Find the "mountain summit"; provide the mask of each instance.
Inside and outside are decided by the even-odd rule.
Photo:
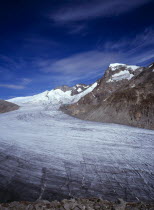
[[[73,116],[86,120],[90,120],[94,121],[112,123],[116,123],[134,126],[145,128],[154,129],[154,72],[154,63],[147,67],[132,66],[124,64],[119,64],[110,64],[103,77],[97,81],[98,85],[94,90],[82,98],[76,103],[62,108],[63,111]]]
[[[95,83],[91,85],[78,84],[72,87],[64,86],[56,87],[58,88],[49,91],[45,91],[42,93],[32,96],[23,97],[19,97],[8,100],[10,102],[17,103],[15,104],[22,105],[28,104],[41,105],[46,105],[50,104],[51,105],[55,105],[57,108],[62,105],[67,104],[75,103],[87,94],[91,92],[97,85],[97,83]]]

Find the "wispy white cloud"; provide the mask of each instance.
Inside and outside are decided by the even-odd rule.
[[[124,49],[123,50],[128,52],[128,49],[131,53],[137,51],[142,48],[142,49],[146,47],[154,45],[154,29],[152,28],[146,28],[143,32],[138,34],[134,37],[131,37],[131,33],[129,38],[121,38],[120,40],[116,41],[115,42],[111,41],[104,43],[104,41],[100,39],[98,43],[97,42],[97,47],[99,50],[104,49],[109,50],[109,49],[115,51]]]
[[[6,84],[0,84],[0,88],[1,87],[12,89],[19,89],[17,90],[21,89],[24,89],[26,87],[22,85]]]
[[[86,0],[81,2],[76,0],[72,2],[74,3],[72,5],[70,1],[68,4],[65,8],[63,8],[53,14],[50,15],[50,18],[57,22],[79,21],[84,20],[91,19],[99,17],[117,16],[117,15],[128,12],[132,10],[149,2],[151,0],[128,0],[130,1],[122,0],[89,0],[91,1]]]
[[[79,74],[84,72],[84,71],[88,73],[88,71],[89,67],[95,71],[97,69],[102,68],[102,64],[105,63],[109,63],[112,59],[113,57],[117,57],[116,54],[114,55],[110,53],[110,54],[99,51],[87,51],[89,52],[80,53],[73,55],[72,56],[57,60],[58,61],[53,62],[49,60],[44,60],[38,63],[39,67],[40,67],[41,71],[46,72],[52,72],[70,74],[75,74],[73,73]]]
[[[142,66],[142,64],[146,62],[146,64],[149,60],[149,65],[151,61],[150,61],[151,59],[153,63],[154,61],[154,49],[150,50],[145,51],[147,52],[142,52],[139,54],[137,54],[133,56],[133,53],[131,57],[128,57],[131,55],[129,54],[127,59],[125,60],[128,60],[129,64],[131,60],[132,65],[133,64],[137,64]]]
[[[104,71],[110,63],[119,62],[128,64],[141,65],[145,62],[153,58],[154,58],[154,48],[148,47],[154,45],[154,31],[150,28],[141,33],[134,37],[127,39],[121,39],[114,42],[98,43],[97,50],[93,50],[86,52],[82,52],[65,58],[59,59],[55,61],[48,59],[39,60],[36,65],[40,71],[49,75],[52,74],[52,81],[63,80],[66,84],[69,80],[70,83],[81,80],[87,80],[100,77],[102,76]]]
[[[68,33],[71,34],[76,34],[85,35],[86,34],[87,26],[86,24],[70,24],[72,25],[68,25],[68,30],[69,28]]]
[[[32,82],[32,79],[26,78],[22,78],[20,83],[23,85],[26,85]]]
[[[32,52],[45,51],[50,48],[55,48],[59,47],[59,43],[51,38],[46,38],[38,37],[38,34],[30,34],[30,35],[26,37],[23,39],[24,43],[23,46],[24,50],[27,50]]]
[[[123,59],[127,61],[125,62],[130,62],[136,64],[141,64],[145,62],[148,62],[148,60],[153,59],[154,59],[154,29],[150,28],[146,28],[143,32],[143,33],[138,34],[133,38],[122,39],[116,42],[111,42],[105,43],[105,45],[101,47],[107,50],[109,50],[123,53],[124,56],[122,56]]]
[[[66,84],[71,85],[81,81],[93,81],[102,76],[104,72],[110,63],[119,62],[128,64],[132,64],[141,65],[145,62],[153,58],[154,58],[154,39],[154,30],[151,28],[147,28],[142,34],[136,34],[135,38],[131,33],[128,39],[120,39],[116,41],[112,41],[106,42],[99,40],[95,50],[77,53],[60,59],[54,60],[48,56],[48,58],[44,57],[32,60],[27,60],[19,59],[18,63],[12,59],[4,56],[3,59],[9,64],[4,68],[0,67],[0,80],[1,78],[0,87],[16,89],[22,89],[26,88],[30,85],[42,86],[46,85],[51,84],[52,87],[57,85]],[[24,68],[25,69],[39,69],[32,78],[25,77],[21,78],[17,78],[16,75],[11,75],[13,71],[10,70],[15,69],[20,70]],[[5,71],[5,79],[3,77]],[[7,81],[14,81],[12,83]]]
[[[0,69],[0,87],[12,89],[16,89],[20,90],[21,89],[25,89],[30,82],[32,82],[33,81],[29,78],[25,77],[19,77],[17,73],[14,73],[20,71],[28,65],[26,61],[22,58],[14,58],[13,56],[11,57],[4,55],[0,55],[0,60],[1,64]]]
[[[16,90],[25,89],[30,82],[32,82],[32,80],[28,78],[20,78],[22,79],[18,79],[18,84],[9,84],[5,83],[4,85],[4,83],[0,83],[0,87],[12,89],[18,89]]]

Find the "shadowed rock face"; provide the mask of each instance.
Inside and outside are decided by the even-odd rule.
[[[107,70],[103,78],[98,81],[98,85],[91,93],[80,99],[81,100],[77,103],[63,107],[62,108],[63,111],[73,116],[86,120],[90,120],[94,121],[112,123],[116,123],[145,128],[154,129],[154,76],[154,64],[153,64],[146,68],[140,68],[133,72],[134,76],[130,80],[124,79],[118,81],[114,81],[110,82],[112,74],[110,67]],[[118,72],[125,69],[121,66],[115,70]]]
[[[16,110],[19,109],[19,106],[13,103],[2,100],[0,100],[0,113],[3,113]]]

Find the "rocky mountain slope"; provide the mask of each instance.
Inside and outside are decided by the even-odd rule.
[[[77,103],[63,107],[62,110],[67,113],[73,116],[86,120],[90,120],[94,121],[112,123],[116,123],[145,128],[154,129],[154,72],[154,64],[152,64],[145,68],[146,67],[131,66],[123,64],[111,64],[101,79],[97,81],[98,85],[94,90],[85,96],[80,99]]]
[[[20,107],[19,106],[13,103],[2,100],[0,100],[0,113],[3,113],[16,110]]]

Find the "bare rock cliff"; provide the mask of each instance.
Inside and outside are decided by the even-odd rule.
[[[0,100],[0,113],[3,113],[16,110],[19,109],[19,106],[13,103],[2,100]]]

